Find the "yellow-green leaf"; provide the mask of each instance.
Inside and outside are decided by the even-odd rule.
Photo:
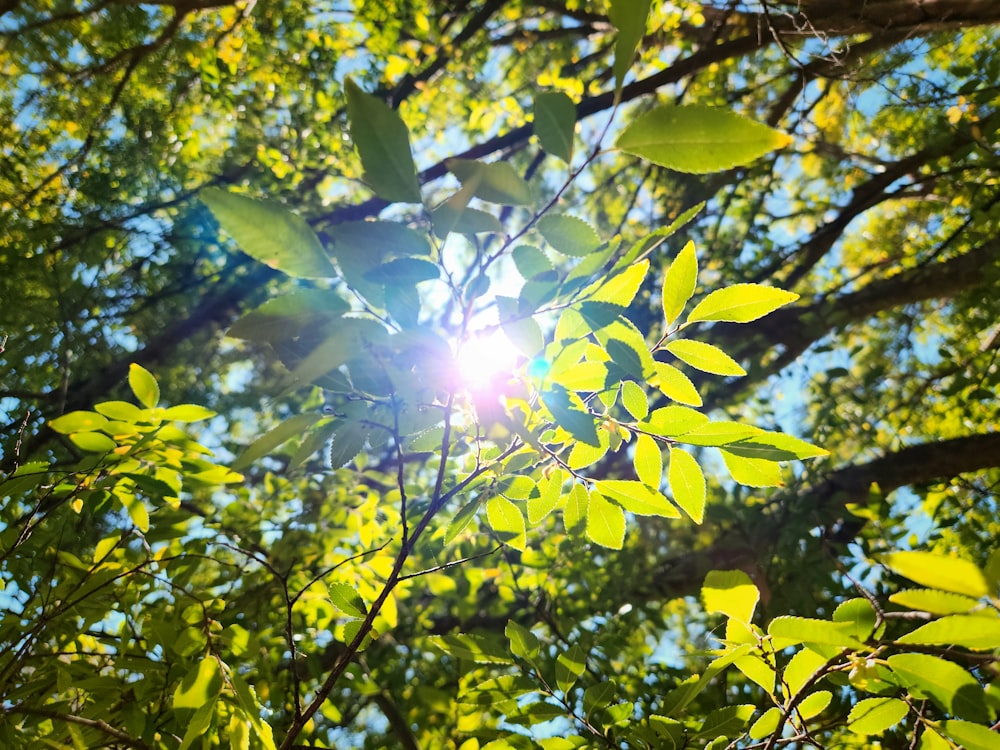
[[[626,510],[637,515],[658,516],[672,518],[679,517],[679,513],[659,491],[638,481],[624,480],[603,480],[595,483],[594,487],[602,496],[612,499]]]
[[[733,359],[719,348],[707,343],[688,339],[683,339],[666,343],[665,348],[681,361],[701,371],[726,376],[741,376],[746,374],[745,370]]]
[[[706,612],[711,613],[718,612],[744,623],[750,623],[760,597],[758,589],[746,573],[738,570],[710,571],[706,576],[701,593]]]
[[[662,305],[664,312],[666,324],[668,328],[675,322],[694,293],[697,281],[698,271],[698,263],[694,243],[689,241],[680,252],[667,269],[664,275],[662,291]]]
[[[759,459],[747,458],[728,452],[728,444],[725,448],[721,449],[723,460],[730,474],[737,483],[753,487],[771,487],[783,486],[780,465],[772,461]]]
[[[505,542],[516,549],[524,551],[526,544],[526,528],[524,516],[515,504],[502,496],[494,496],[486,503],[487,518],[492,528],[500,537]]]
[[[615,142],[619,149],[666,168],[688,173],[710,173],[748,164],[765,154],[789,144],[791,139],[785,134],[726,109],[697,105],[682,106],[664,105],[643,114],[627,126]]]
[[[658,488],[662,480],[662,455],[660,447],[651,436],[644,434],[638,434],[635,444],[634,466],[638,480],[652,487]]]
[[[924,586],[978,598],[988,595],[990,591],[983,571],[974,563],[954,557],[919,551],[903,551],[881,555],[879,561],[894,572]]]
[[[696,305],[687,318],[687,322],[721,321],[743,323],[758,319],[778,308],[799,298],[798,294],[758,284],[747,283],[735,285],[714,291]]]
[[[779,707],[773,706],[766,711],[754,722],[749,731],[749,736],[753,739],[760,740],[774,733],[780,724],[784,712]]]
[[[703,400],[692,382],[682,371],[667,363],[656,361],[654,365],[655,369],[655,376],[650,383],[670,399],[679,403],[697,407],[702,406]]]
[[[223,680],[218,661],[215,657],[207,656],[200,661],[196,666],[189,670],[173,694],[173,709],[197,709],[217,699],[222,687]]]
[[[69,438],[72,443],[82,450],[93,453],[108,453],[114,450],[117,445],[115,441],[103,433],[97,432],[70,433]]]
[[[605,499],[599,492],[594,491],[589,493],[589,500],[587,508],[586,533],[588,539],[599,545],[612,549],[622,549],[625,530],[625,519],[624,512],[621,507]]]
[[[701,468],[692,455],[681,449],[672,446],[669,453],[669,462],[668,479],[674,500],[695,523],[699,524],[703,522],[706,497],[706,481]]]
[[[158,405],[160,392],[157,381],[149,371],[136,363],[132,363],[129,368],[128,381],[132,391],[141,404],[148,408],[153,408]]]
[[[649,411],[648,403],[645,392],[636,382],[630,380],[622,382],[621,389],[621,400],[622,404],[632,417],[637,420],[641,420],[645,418]]]
[[[590,301],[607,303],[622,308],[628,307],[632,302],[638,290],[645,279],[649,269],[649,259],[644,259],[632,265],[597,287],[593,292],[587,295]]]
[[[847,728],[856,734],[863,735],[880,734],[900,722],[907,714],[909,709],[906,703],[900,699],[888,697],[862,699],[852,708],[848,716]]]
[[[928,696],[944,710],[960,718],[981,722],[989,720],[990,713],[986,705],[984,691],[975,678],[959,664],[928,654],[905,653],[890,656],[887,661],[891,670],[912,693],[921,698]]]
[[[799,703],[796,710],[803,720],[807,720],[818,715],[828,706],[832,699],[832,692],[825,690],[821,690],[809,695]]]
[[[939,615],[958,614],[967,613],[979,605],[979,601],[974,598],[954,593],[931,589],[910,589],[890,595],[889,601],[900,606],[913,610],[925,611]]]
[[[957,614],[944,617],[926,624],[898,638],[897,643],[964,647],[973,650],[991,650],[1000,648],[1000,618],[993,616],[984,616]]]
[[[940,726],[942,732],[964,750],[1000,750],[1000,735],[989,727],[962,720],[953,719],[943,721]]]

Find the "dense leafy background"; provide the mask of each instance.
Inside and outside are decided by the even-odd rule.
[[[277,746],[477,747],[492,741],[623,746],[807,743],[836,746],[996,747],[996,633],[999,338],[997,7],[993,2],[654,3],[643,27],[644,4],[482,2],[468,3],[0,3],[0,206],[0,408],[3,484],[0,744],[12,747],[266,747],[270,728]],[[535,295],[607,239],[640,242],[704,200],[704,209],[655,249],[626,314],[652,345],[661,338],[690,240],[700,263],[694,305],[735,284],[764,284],[799,294],[798,300],[749,323],[698,323],[690,335],[735,357],[746,377],[688,373],[713,421],[734,420],[821,444],[831,455],[782,465],[777,490],[734,484],[719,452],[689,449],[708,475],[703,524],[631,513],[626,528],[567,530],[566,509],[539,519],[551,472],[528,488],[511,477],[533,473],[508,461],[479,509],[455,494],[409,559],[392,594],[373,607],[421,513],[482,462],[471,438],[440,461],[439,445],[378,440],[349,401],[290,384],[283,362],[304,365],[342,301],[361,307],[308,250],[312,230],[349,284],[393,320],[414,320],[408,286],[426,290],[420,327],[459,336],[477,304],[500,294],[506,334],[528,352],[552,328],[528,324],[504,280],[536,277]],[[650,151],[644,136],[666,131],[659,104],[722,107],[790,135],[752,163],[726,152],[726,132],[704,152],[728,163],[697,170],[690,141]],[[302,268],[289,278],[243,254],[218,225],[230,194],[266,199],[295,211]],[[667,474],[666,490],[683,480],[680,453],[661,465],[637,442],[585,468],[599,482]],[[242,322],[249,339],[223,336],[244,314],[298,291],[315,338]],[[447,376],[449,353],[415,335],[399,366],[432,392]],[[376,175],[364,151],[399,138],[391,110],[407,125],[419,178],[397,161]],[[481,277],[485,261],[548,205],[552,209],[523,240],[554,253],[508,252]],[[550,396],[543,407],[586,446],[574,403]],[[377,639],[348,660],[358,626],[374,610]],[[378,216],[396,223],[382,244],[351,223]],[[515,426],[501,410],[483,429],[501,447]],[[279,423],[277,434],[231,474],[224,466]],[[386,391],[371,367],[345,365],[366,392]],[[499,227],[439,252],[435,235]],[[621,385],[621,422],[643,410],[634,386]],[[446,282],[425,282],[420,259],[452,270]],[[376,335],[352,322],[332,350]],[[332,693],[308,722],[302,711],[327,682]],[[277,208],[257,225],[265,238],[279,225]],[[408,260],[372,278],[370,263]],[[403,529],[399,503],[407,493],[413,517]],[[652,381],[642,361],[627,383]],[[578,121],[572,138],[563,126],[574,104]],[[496,162],[490,171],[452,157]],[[588,307],[590,327],[609,311]],[[756,483],[775,484],[774,463]],[[591,425],[598,443],[613,432]]]

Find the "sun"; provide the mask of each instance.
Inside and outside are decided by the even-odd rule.
[[[501,331],[496,330],[489,333],[474,334],[459,344],[455,362],[459,381],[464,388],[472,392],[481,392],[496,389],[514,375],[520,356],[519,352]]]

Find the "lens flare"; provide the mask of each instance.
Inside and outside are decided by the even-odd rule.
[[[518,361],[518,352],[506,337],[499,330],[489,334],[472,336],[460,345],[456,359],[457,374],[462,385],[470,391],[480,392],[496,388],[514,374]]]

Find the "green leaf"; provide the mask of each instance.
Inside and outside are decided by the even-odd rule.
[[[674,689],[670,691],[662,698],[660,710],[669,715],[679,715],[701,692],[714,683],[715,679],[732,664],[738,659],[750,652],[752,648],[751,644],[743,644],[735,648],[729,649],[713,661],[701,676],[693,676]]]
[[[852,625],[851,634],[860,640],[865,641],[873,635],[878,621],[876,611],[868,600],[860,597],[847,600],[838,605],[833,614],[832,618],[834,622],[846,622]]]
[[[586,295],[593,302],[603,302],[623,308],[627,308],[633,301],[649,270],[649,259],[643,259],[625,269],[600,285],[592,292]]]
[[[925,611],[939,615],[958,614],[967,613],[979,605],[979,601],[975,598],[953,593],[930,589],[913,589],[903,591],[890,595],[889,601],[898,605],[912,610]]]
[[[862,699],[853,707],[848,715],[847,728],[856,734],[865,735],[880,734],[897,724],[907,715],[909,708],[905,702],[896,698],[886,697]]]
[[[574,644],[566,651],[558,655],[555,667],[556,684],[559,689],[565,693],[569,691],[575,682],[586,669],[586,653],[578,644]]]
[[[71,433],[68,438],[73,444],[82,450],[87,452],[104,454],[113,451],[117,446],[116,442],[108,436],[98,432]]]
[[[311,353],[299,362],[291,374],[289,381],[289,388],[298,387],[316,381],[349,361],[360,353],[384,343],[388,337],[388,333],[382,324],[366,318],[346,318]],[[372,369],[376,366],[369,358],[364,360]],[[352,375],[357,376],[358,373],[352,370]]]
[[[596,448],[601,448],[602,444],[598,436],[596,423],[594,418],[581,404],[578,397],[573,396],[563,387],[553,383],[549,388],[540,394],[542,401],[551,414],[556,423],[578,440]]]
[[[108,418],[129,423],[137,423],[146,422],[149,418],[148,413],[131,403],[123,401],[109,401],[94,405],[95,411]],[[77,432],[96,428],[89,428],[82,426],[68,431]],[[93,414],[90,412],[72,412],[76,414]],[[204,407],[192,407],[200,410]]]
[[[779,289],[758,284],[746,283],[715,290],[695,306],[687,318],[688,323],[708,321],[720,321],[744,323],[758,319],[778,308],[798,299],[800,295]]]
[[[988,727],[965,721],[952,719],[941,722],[940,727],[942,732],[950,739],[959,745],[964,750],[1000,750],[1000,734]]]
[[[561,254],[574,257],[581,257],[589,254],[598,248],[602,243],[595,230],[583,220],[572,216],[561,214],[547,213],[536,223],[536,227],[551,247]]]
[[[559,92],[547,92],[537,94],[534,101],[533,125],[534,133],[538,138],[543,150],[567,163],[571,162],[574,143],[574,131],[576,120],[576,106],[566,94]]]
[[[760,596],[759,591],[747,574],[737,569],[727,571],[710,571],[706,576],[701,592],[706,612],[711,613],[719,612],[746,624],[750,623]]]
[[[349,78],[344,82],[347,99],[347,113],[351,137],[360,157],[364,171],[364,179],[379,196],[388,201],[394,202],[421,203],[419,184],[410,146],[409,131],[399,115],[381,100],[363,91]]]
[[[150,519],[148,511],[142,499],[130,493],[121,493],[119,495],[123,505],[128,513],[131,520],[135,527],[144,533],[148,532]]]
[[[820,714],[830,703],[832,699],[832,692],[825,690],[821,690],[807,696],[798,705],[796,709],[802,719],[807,720]]]
[[[610,434],[604,429],[597,431],[598,445],[593,446],[583,442],[579,442],[574,445],[567,460],[568,467],[573,470],[581,469],[594,464],[606,455],[610,446]]]
[[[615,698],[617,686],[614,680],[606,680],[598,683],[589,687],[584,691],[583,702],[584,713],[588,716],[597,710],[603,709],[610,705]]]
[[[486,232],[498,232],[502,229],[499,218],[490,213],[474,208],[469,208],[469,202],[472,198],[472,192],[473,185],[462,185],[460,190],[443,203],[431,211],[431,223],[434,228],[434,234],[443,239],[453,232],[461,234],[480,234]]]
[[[964,647],[973,650],[990,650],[1000,648],[1000,618],[993,616],[987,616],[958,614],[944,617],[926,624],[898,638],[897,643]]]
[[[667,363],[657,361],[653,364],[655,368],[655,376],[649,383],[657,388],[670,399],[679,403],[697,407],[702,406],[703,402],[701,397],[691,380],[677,368]]]
[[[662,105],[642,115],[626,127],[615,143],[619,149],[663,167],[677,171],[702,174],[720,171],[748,164],[767,153],[787,145],[792,141],[787,135],[728,110],[698,105],[683,106]]]
[[[541,522],[558,505],[565,475],[562,469],[557,468],[552,470],[550,474],[539,483],[539,493],[537,497],[529,497],[527,501],[527,512],[529,524],[533,526]]]
[[[222,228],[233,238],[244,253],[273,269],[292,277],[305,278],[328,278],[336,274],[319,239],[306,221],[276,202],[255,199],[216,188],[206,188],[201,191],[200,198],[209,208]]]
[[[681,449],[672,446],[669,452],[669,462],[668,479],[673,499],[696,524],[701,524],[703,520],[707,491],[706,481],[701,468],[692,455]]]
[[[355,458],[364,448],[366,441],[371,429],[367,424],[360,423],[352,420],[339,424],[332,439],[329,456],[330,468],[334,470],[341,468]]]
[[[73,411],[51,420],[48,424],[51,429],[61,434],[78,433],[109,429],[109,422],[105,417],[95,412],[85,411]]]
[[[217,658],[213,656],[206,656],[196,666],[189,670],[173,694],[173,709],[197,709],[215,701],[218,697],[221,691],[223,679]]]
[[[827,664],[828,658],[809,648],[803,648],[794,654],[785,667],[782,674],[783,681],[787,689],[787,695],[795,695],[801,691],[812,676]]]
[[[469,502],[461,508],[449,524],[445,533],[444,542],[447,545],[453,542],[469,524],[476,515],[482,503],[482,498],[480,497]]]
[[[749,736],[753,739],[759,740],[773,734],[778,728],[782,718],[783,712],[781,708],[774,706],[765,711],[754,723],[749,730]]]
[[[193,404],[184,404],[167,408],[162,414],[163,420],[191,423],[205,420],[216,416],[216,412],[199,405]]]
[[[505,630],[505,634],[509,640],[511,655],[530,661],[537,657],[539,650],[539,642],[537,637],[528,629],[512,620],[508,620]]]
[[[408,257],[395,259],[372,269],[365,274],[366,278],[372,282],[388,286],[396,285],[401,286],[413,285],[425,281],[438,279],[440,275],[440,268],[435,264],[423,259]]]
[[[928,654],[905,653],[888,656],[889,667],[911,693],[918,699],[930,698],[943,710],[955,716],[977,722],[985,722],[990,720],[983,689],[972,675],[956,663]]]
[[[735,481],[746,486],[755,487],[779,487],[783,485],[780,466],[772,461],[752,458],[746,458],[729,452],[730,443],[721,450],[722,456],[727,469]]]
[[[828,451],[787,434],[772,432],[761,432],[748,439],[726,445],[726,450],[730,453],[750,459],[760,459],[768,461],[788,461],[829,455]]]
[[[526,546],[526,529],[524,516],[518,507],[511,501],[499,495],[489,499],[486,504],[487,518],[491,526],[501,539],[515,549],[523,551]]]
[[[553,266],[547,255],[540,249],[531,245],[519,245],[512,251],[511,256],[520,275],[527,280],[553,271]]]
[[[504,646],[492,639],[477,635],[464,633],[439,636],[430,636],[428,639],[432,645],[451,656],[481,664],[498,664],[505,665],[512,664],[513,660]]]
[[[148,408],[155,408],[159,401],[160,393],[157,381],[149,371],[135,363],[131,363],[129,367],[128,380],[131,390],[142,405]]]
[[[601,546],[618,550],[622,549],[625,531],[625,519],[624,512],[621,507],[608,501],[599,492],[591,491],[587,511],[586,534],[588,539]]]
[[[701,726],[700,731],[694,736],[700,739],[709,739],[722,736],[730,737],[739,734],[750,720],[756,710],[755,706],[748,704],[726,706],[709,712]]]
[[[595,482],[594,487],[603,496],[613,500],[625,510],[637,515],[676,518],[680,515],[674,506],[657,490],[638,481],[622,480],[602,480]]]
[[[776,649],[800,643],[808,643],[849,648],[864,649],[864,644],[852,635],[852,623],[839,623],[823,620],[791,616],[784,616],[773,619],[768,627],[768,633],[779,643],[774,644]]]
[[[704,423],[682,434],[680,442],[692,445],[707,446],[722,446],[731,444],[763,432],[760,428],[736,422],[722,421]]]
[[[675,437],[680,436],[709,423],[709,418],[704,414],[688,407],[673,405],[656,409],[644,420],[639,425],[641,430],[666,437]]]
[[[445,160],[445,166],[459,179],[463,186],[472,185],[473,195],[485,201],[506,205],[530,205],[533,201],[530,186],[517,174],[512,165],[505,161],[486,163],[476,160],[453,158]]]
[[[694,293],[697,281],[698,271],[698,263],[694,243],[689,241],[679,253],[667,269],[664,275],[662,291],[662,305],[664,312],[666,324],[668,328],[675,322]]]
[[[500,324],[506,337],[527,357],[533,357],[544,349],[544,336],[538,323],[529,315],[525,314],[519,310],[519,301],[513,297],[497,296],[496,301]]]
[[[324,417],[320,414],[295,414],[262,435],[251,443],[232,464],[232,468],[236,471],[241,471],[258,459],[262,458],[286,441],[303,433]]]
[[[654,488],[659,488],[662,481],[662,453],[658,444],[651,436],[644,434],[638,434],[635,443],[634,466],[638,480]]]
[[[644,35],[650,6],[650,0],[612,0],[608,12],[609,19],[618,31],[615,44],[615,56],[613,68],[616,86],[616,94],[620,93],[625,76],[632,65],[637,48]]]
[[[748,654],[735,661],[734,666],[749,679],[762,687],[770,695],[774,695],[777,675],[773,667],[761,657],[753,654]]]
[[[642,420],[649,414],[649,408],[647,398],[643,389],[635,381],[626,381],[621,384],[621,402],[624,407],[635,420]]]
[[[350,305],[337,293],[327,290],[306,290],[272,299],[241,318],[232,325],[226,334],[232,337],[255,341],[280,342],[301,336],[305,332],[312,332],[336,320],[350,310]]]
[[[363,600],[357,591],[351,585],[344,583],[333,583],[328,588],[330,600],[339,610],[353,617],[364,618],[368,613],[367,608]]]
[[[688,339],[682,339],[666,343],[665,348],[681,361],[696,369],[709,373],[726,376],[741,376],[746,374],[745,370],[733,359],[719,348],[707,343]]]
[[[950,592],[978,598],[989,595],[990,591],[983,571],[973,563],[959,558],[918,551],[902,551],[879,556],[878,560],[892,571],[922,585]]]

